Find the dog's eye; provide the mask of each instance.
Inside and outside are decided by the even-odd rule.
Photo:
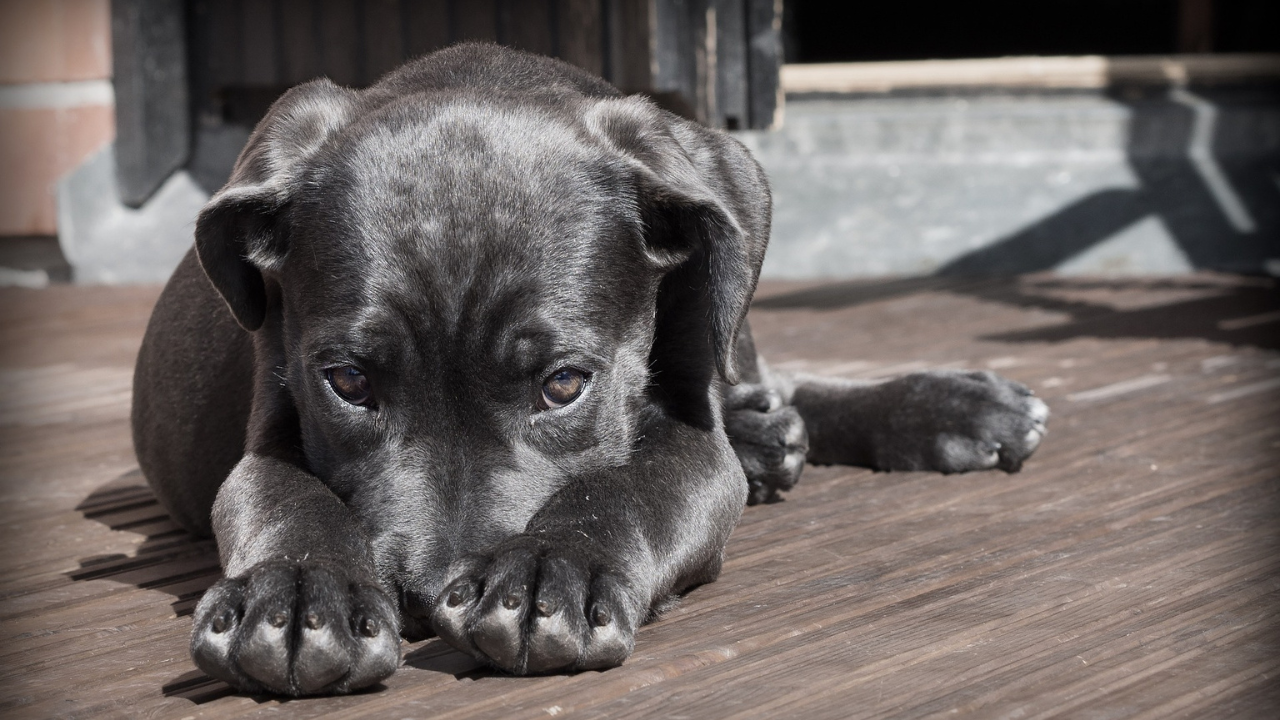
[[[579,397],[586,385],[588,375],[582,371],[572,368],[561,368],[555,372],[544,381],[542,388],[539,407],[544,410],[562,407],[571,403]]]
[[[325,371],[330,385],[334,392],[345,401],[351,404],[361,406],[372,406],[373,397],[371,385],[368,379],[360,369],[350,365],[330,368]]]

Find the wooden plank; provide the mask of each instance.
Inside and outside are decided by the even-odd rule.
[[[707,118],[707,100],[704,81],[706,75],[705,54],[706,21],[705,0],[652,0],[652,27],[651,48],[652,86],[649,92],[655,101],[666,109],[684,117],[705,122]]]
[[[1143,56],[1121,57],[1085,56],[1035,57],[814,64],[791,64],[783,67],[781,73],[782,90],[789,93],[887,92],[904,89],[938,89],[972,87],[1063,89],[1099,89],[1118,84],[1150,84],[1163,85],[1182,82],[1204,83],[1273,80],[1280,77],[1280,54],[1224,54],[1208,56]]]
[[[1280,376],[1280,344],[1267,317],[1280,310],[1274,279],[1202,275],[1158,279],[954,278],[843,283],[763,283],[751,315],[757,345],[778,363],[863,378],[922,366],[993,367],[1036,388],[1053,409],[1047,441],[1022,472],[944,476],[811,466],[783,503],[748,508],[730,541],[722,576],[640,631],[632,659],[610,672],[527,678],[496,676],[435,639],[405,646],[405,665],[377,691],[339,698],[242,698],[196,671],[187,656],[188,612],[216,574],[212,541],[187,538],[159,510],[132,457],[121,378],[127,378],[156,288],[0,290],[13,321],[0,325],[0,375],[17,410],[0,413],[0,691],[5,717],[97,716],[480,717],[768,717],[999,716],[1271,717],[1280,698],[1275,682],[1278,586],[1280,413],[1272,387]],[[1066,397],[1152,374],[1170,380],[1073,403]]]
[[[401,0],[366,0],[361,6],[363,14],[363,26],[364,72],[365,84],[371,84],[388,72],[400,65],[408,56],[405,50],[405,38]]]
[[[229,0],[222,2],[211,0],[197,0],[194,4],[194,33],[204,36],[201,55],[207,64],[209,83],[213,88],[242,84],[244,76],[244,55],[241,45],[243,39],[240,20],[241,16],[239,0]]]
[[[249,85],[278,86],[283,82],[281,73],[280,12],[279,0],[261,0],[241,4],[239,46],[243,54],[241,82]]]
[[[401,4],[402,12],[404,16],[404,46],[408,56],[415,57],[446,46],[450,41],[450,3],[446,0],[410,0]]]
[[[653,7],[647,0],[606,0],[608,21],[607,36],[609,74],[606,78],[624,92],[630,93],[650,91],[655,87],[653,73]]]
[[[747,4],[742,0],[717,0],[713,3],[716,23],[715,46],[716,59],[715,78],[716,114],[713,121],[716,126],[731,130],[746,129],[750,118],[748,90],[748,39],[745,10]]]
[[[351,86],[364,84],[367,79],[364,71],[363,34],[363,18],[357,0],[319,0],[317,8],[321,62],[324,74],[337,84]]]
[[[321,55],[322,42],[320,32],[319,9],[314,0],[280,0],[280,13],[282,20],[280,27],[282,78],[285,84],[292,86],[323,75],[325,71]]]
[[[451,41],[476,40],[499,41],[498,16],[497,0],[466,0],[452,3],[451,22]]]
[[[553,0],[521,0],[517,2],[499,2],[498,7],[498,38],[502,44],[544,55],[552,56],[556,55],[556,39],[555,35],[558,25],[554,12],[556,8]]]
[[[557,0],[554,13],[556,24],[557,56],[564,60],[598,76],[605,77],[605,27],[603,13],[605,2],[601,0]]]
[[[171,0],[121,0],[112,3],[112,33],[116,119],[115,161],[118,190],[122,202],[131,207],[140,207],[173,172],[185,163],[190,151],[190,113],[187,79],[187,43],[184,4]]]
[[[784,101],[778,73],[782,63],[781,25],[782,19],[782,0],[747,0],[747,30],[749,39],[748,74],[750,113],[750,127],[754,129],[767,129],[780,126]]]

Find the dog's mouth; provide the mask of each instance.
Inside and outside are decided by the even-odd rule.
[[[431,616],[436,603],[436,597],[432,595],[422,595],[409,591],[401,590],[400,594],[401,636],[410,642],[415,642],[435,636],[431,621]]]

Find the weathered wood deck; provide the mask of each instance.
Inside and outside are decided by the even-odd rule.
[[[434,639],[404,648],[404,667],[382,687],[352,697],[293,700],[238,696],[194,670],[186,651],[192,605],[219,572],[211,543],[187,538],[163,515],[135,468],[127,424],[132,362],[156,290],[57,288],[1,291],[0,383],[0,713],[7,717],[563,717],[854,717],[952,715],[979,717],[1278,717],[1280,708],[1280,300],[1273,281],[1203,275],[1154,280],[935,280],[764,287],[752,315],[758,343],[775,364],[848,376],[877,376],[930,366],[993,368],[1033,387],[1052,407],[1049,438],[1021,474],[878,474],[856,469],[811,467],[785,502],[748,509],[731,541],[721,581],[693,591],[681,606],[640,632],[634,656],[621,668],[572,676],[517,678],[491,674]]]

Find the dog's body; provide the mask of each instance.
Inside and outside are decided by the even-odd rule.
[[[664,112],[565,64],[488,45],[461,45],[409,64],[366,91],[350,91],[320,80],[294,89],[277,102],[250,139],[229,182],[200,215],[195,249],[180,265],[157,305],[141,351],[135,381],[134,432],[141,467],[166,507],[187,529],[216,535],[226,577],[207,592],[196,612],[191,651],[200,668],[243,689],[298,694],[347,691],[377,682],[399,665],[399,632],[413,639],[432,633],[497,667],[519,673],[610,667],[629,656],[636,628],[663,603],[689,587],[716,579],[725,543],[746,502],[766,500],[795,483],[805,459],[893,469],[1017,469],[1040,441],[1046,410],[1020,386],[989,374],[921,373],[878,385],[775,376],[757,358],[744,320],[768,239],[770,200],[764,174],[737,141]]]

